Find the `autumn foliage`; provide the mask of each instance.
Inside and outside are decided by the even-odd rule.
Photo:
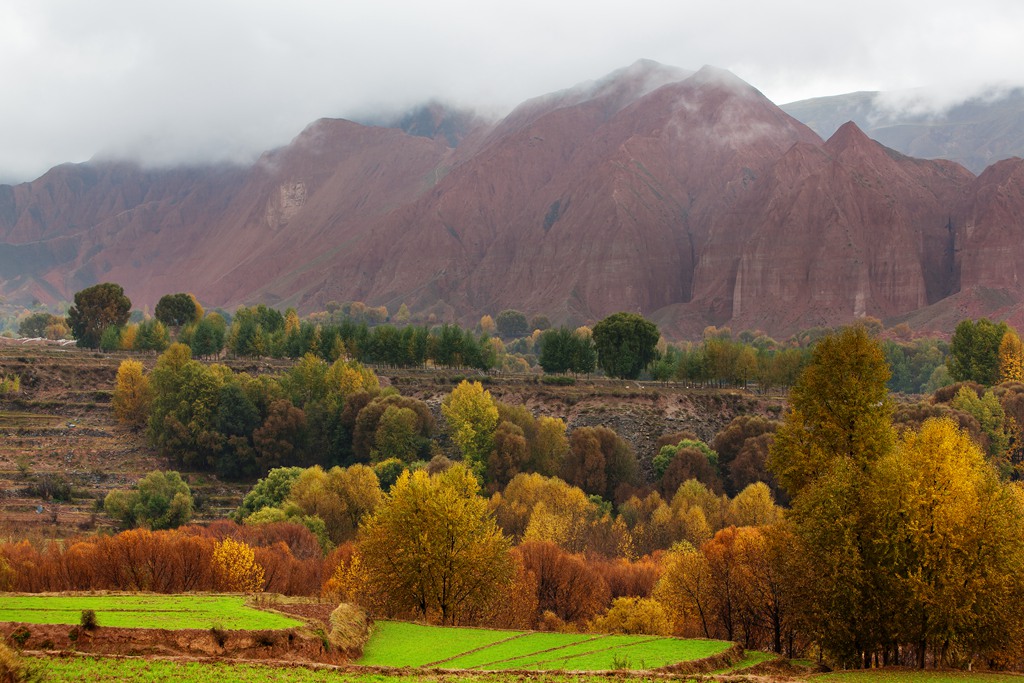
[[[226,538],[215,545],[212,555],[212,566],[219,589],[228,591],[249,593],[258,592],[262,590],[265,575],[263,567],[256,561],[256,554],[253,548],[243,541],[237,541],[230,538]]]

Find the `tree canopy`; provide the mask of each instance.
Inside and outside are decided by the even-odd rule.
[[[437,616],[445,624],[459,623],[473,610],[485,607],[511,578],[513,570],[509,555],[510,544],[490,514],[486,500],[478,495],[479,488],[476,478],[464,467],[456,465],[440,474],[431,476],[422,470],[401,475],[381,504],[360,529],[357,546],[370,591],[385,603],[387,611],[396,614],[415,612],[422,617]]]
[[[950,354],[947,364],[950,374],[955,381],[975,381],[985,385],[993,385],[999,381],[1000,358],[1000,345],[1008,329],[1005,321],[997,324],[983,318],[976,321],[964,320],[957,325],[950,343]]]
[[[101,283],[77,292],[74,296],[74,305],[68,310],[68,325],[79,347],[98,348],[103,331],[110,327],[120,327],[128,323],[131,307],[131,302],[120,285],[113,283]]]
[[[162,296],[154,309],[154,317],[168,327],[179,327],[191,323],[195,323],[203,318],[203,310],[193,295],[188,293],[175,293]]]
[[[657,326],[637,314],[621,312],[607,317],[596,324],[593,329],[593,340],[596,347],[598,364],[609,376],[627,379],[635,379],[646,366],[657,357],[656,346],[660,337]]]

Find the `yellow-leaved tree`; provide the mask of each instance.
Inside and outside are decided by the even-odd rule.
[[[215,545],[212,558],[212,566],[216,576],[219,588],[226,591],[248,593],[262,592],[264,580],[264,568],[256,562],[254,549],[244,542],[226,538]]]
[[[119,421],[134,427],[141,427],[145,425],[148,418],[152,399],[152,392],[148,378],[143,371],[143,366],[141,362],[129,359],[122,361],[118,369],[115,386],[112,398],[112,406]]]
[[[510,543],[489,512],[487,501],[480,496],[477,480],[464,466],[456,465],[433,477],[422,470],[410,473],[406,469],[385,497],[382,504],[360,526],[357,547],[369,594],[380,600],[387,614],[400,615],[416,614],[421,618],[436,619],[446,624],[462,623],[485,610],[501,597],[514,575],[514,567],[509,553]]]
[[[482,476],[486,467],[486,460],[494,445],[494,435],[499,419],[498,407],[488,391],[484,390],[480,382],[471,382],[464,380],[442,401],[442,413],[448,423],[452,439],[460,450],[467,465],[476,476]]]
[[[924,667],[930,655],[936,666],[953,666],[974,656],[1011,658],[1020,655],[1024,622],[1019,607],[1024,588],[1024,505],[1017,486],[1004,483],[970,436],[949,418],[926,419],[919,430],[905,433],[894,451],[880,461],[875,470],[872,503],[877,524],[874,541],[880,547],[886,581],[880,586],[894,615],[888,627],[898,641],[916,644],[917,665]]]
[[[354,393],[361,391],[376,393],[380,390],[379,380],[375,373],[358,362],[338,358],[329,368],[326,375],[328,390],[336,395],[342,402]]]
[[[706,557],[689,543],[683,542],[673,546],[662,558],[663,571],[652,596],[665,606],[674,624],[673,632],[681,635],[711,637],[711,573]]]
[[[1011,381],[1024,382],[1024,344],[1014,329],[1010,328],[1003,336],[999,346],[999,374],[1001,382]]]

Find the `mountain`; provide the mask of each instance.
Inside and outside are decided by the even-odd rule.
[[[888,93],[860,92],[800,101],[782,105],[782,109],[807,125],[823,137],[828,137],[844,123],[853,121],[872,138],[907,155],[932,159],[942,158],[957,161],[976,174],[997,161],[1017,156],[1024,156],[1024,87],[992,91],[971,97],[953,106],[943,108],[928,103],[926,94],[913,91]]]
[[[841,324],[866,315],[948,332],[961,313],[1018,316],[1024,292],[1017,279],[1024,211],[1024,161],[1001,161],[977,176],[956,162],[911,158],[873,140],[855,123],[845,123],[825,140],[732,74],[709,66],[692,73],[643,60],[598,80],[529,100],[497,122],[436,103],[371,125],[336,119],[317,120],[283,148],[268,152],[250,167],[148,170],[127,164],[92,163],[57,167],[34,182],[0,188],[0,292],[10,299],[68,300],[77,289],[102,280],[119,281],[138,307],[151,307],[164,292],[191,291],[208,307],[260,302],[312,312],[332,301],[358,300],[394,311],[404,302],[419,317],[471,322],[509,307],[547,315],[557,322],[589,324],[617,310],[639,311],[652,318],[672,337],[695,335],[710,323],[783,335],[808,326]]]

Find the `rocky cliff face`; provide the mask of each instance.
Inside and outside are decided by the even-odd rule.
[[[0,188],[0,291],[9,297],[67,300],[80,287],[107,279],[122,283],[137,306],[152,306],[162,293],[190,290],[208,305],[230,306],[256,301],[314,310],[329,301],[359,300],[467,321],[511,307],[573,323],[593,321],[617,310],[641,311],[673,335],[695,334],[709,323],[781,334],[810,325],[843,323],[864,315],[945,328],[954,319],[945,303],[979,290],[1000,295],[969,296],[971,312],[1013,312],[1024,296],[1018,284],[1024,202],[1024,161],[1001,161],[977,177],[956,163],[908,158],[871,140],[852,123],[841,127],[827,142],[728,72],[705,67],[694,74],[643,61],[598,81],[529,101],[493,125],[434,105],[387,128],[331,119],[314,122],[287,147],[268,153],[250,168],[149,171],[122,164],[60,166],[33,183]]]

